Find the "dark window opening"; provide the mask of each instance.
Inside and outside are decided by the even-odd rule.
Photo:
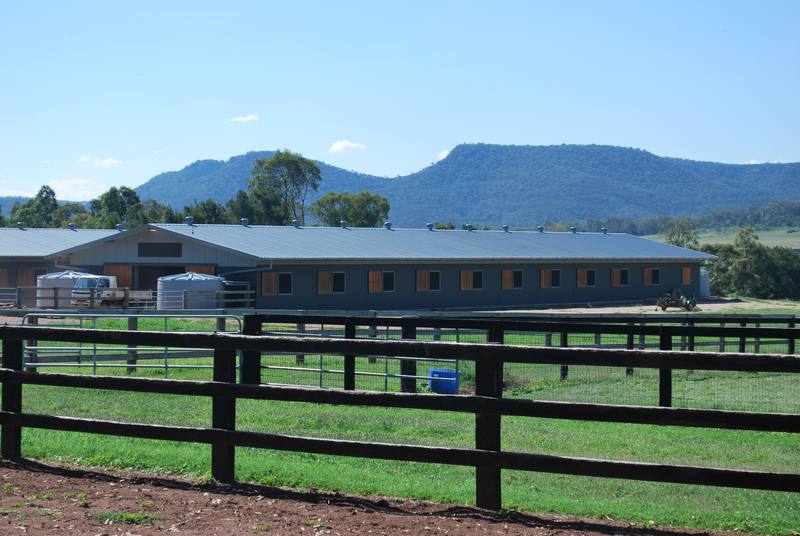
[[[513,273],[513,288],[518,289],[522,288],[523,286],[523,271],[521,270],[514,270]]]
[[[586,280],[587,286],[592,287],[596,286],[596,274],[595,270],[587,270],[586,273]]]
[[[472,271],[472,289],[483,289],[483,271]]]
[[[390,292],[395,290],[395,276],[394,272],[382,272],[382,290],[385,292]]]
[[[552,270],[551,273],[551,287],[560,287],[560,270]]]
[[[628,269],[621,269],[619,273],[619,277],[620,285],[628,285],[629,283],[629,273]]]
[[[278,294],[292,294],[292,273],[278,273]]]
[[[652,284],[656,285],[660,284],[660,269],[653,269],[652,272],[651,281],[652,279]]]
[[[429,272],[429,290],[440,290],[440,272],[436,271]]]
[[[345,293],[345,272],[332,272],[332,293]]]
[[[140,266],[138,269],[138,278],[139,280],[138,289],[143,290],[157,290],[158,278],[164,276],[179,274],[184,272],[185,267],[181,266],[170,267],[158,266]]]
[[[138,245],[138,257],[182,257],[182,243],[172,243],[150,242],[140,242]]]

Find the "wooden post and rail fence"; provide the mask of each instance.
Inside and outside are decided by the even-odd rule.
[[[660,407],[541,401],[502,398],[502,374],[504,363],[605,366],[622,368],[687,369],[726,371],[800,373],[800,359],[789,355],[674,351],[669,348],[673,334],[662,334],[662,350],[523,347],[502,344],[506,333],[503,323],[489,324],[488,343],[461,343],[430,341],[276,336],[247,334],[85,330],[23,326],[0,328],[3,350],[0,452],[5,459],[21,458],[21,429],[31,428],[210,444],[212,476],[220,482],[235,482],[235,446],[322,454],[476,467],[476,501],[479,506],[496,510],[502,506],[502,469],[793,492],[800,492],[800,474],[580,458],[557,455],[502,450],[502,416],[512,416],[723,429],[800,433],[800,414]],[[235,408],[238,399],[272,400],[368,407],[373,406],[461,412],[475,414],[475,448],[450,448],[303,437],[237,430]],[[356,391],[262,385],[248,380],[258,377],[261,352],[300,354],[454,359],[475,361],[476,389],[475,395],[447,395]],[[106,376],[88,376],[23,371],[23,341],[29,339],[83,343],[213,348],[213,381],[195,381]],[[116,422],[107,420],[35,414],[23,412],[23,385],[36,385],[210,397],[213,403],[209,428]],[[259,318],[245,321],[245,331],[256,331]],[[236,383],[236,356],[240,351],[240,383]],[[668,396],[667,383],[662,383],[661,397]]]

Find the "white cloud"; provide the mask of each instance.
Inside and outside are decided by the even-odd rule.
[[[55,192],[58,200],[82,201],[92,199],[97,197],[108,190],[109,186],[86,179],[53,179],[48,184]]]
[[[760,164],[761,162],[757,160],[749,160],[742,163],[744,165],[753,165]]]
[[[242,115],[233,117],[229,119],[229,122],[238,123],[244,123],[251,122],[259,120],[259,116],[256,112],[252,114]]]
[[[354,142],[345,139],[343,140],[339,140],[334,142],[328,150],[329,154],[339,154],[357,152],[362,152],[367,149],[366,145]]]
[[[77,157],[76,162],[83,164],[89,164],[96,167],[110,167],[122,164],[121,160],[114,158],[104,158],[85,156]]]
[[[437,161],[440,161],[447,157],[449,154],[450,150],[443,150],[438,153],[437,154]]]

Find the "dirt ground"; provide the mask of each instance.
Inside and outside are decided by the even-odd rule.
[[[306,534],[310,536],[357,534],[384,535],[407,534],[527,535],[531,536],[586,535],[668,536],[698,534],[731,534],[672,528],[638,527],[609,520],[594,520],[512,513],[500,516],[482,510],[460,506],[376,497],[362,497],[244,485],[234,487],[202,486],[190,482],[129,473],[105,473],[81,470],[71,467],[25,462],[21,465],[2,462],[0,466],[0,535],[143,535],[181,533],[191,535],[275,534],[282,535]]]

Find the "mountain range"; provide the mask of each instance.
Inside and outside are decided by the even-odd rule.
[[[780,164],[723,164],[657,156],[644,150],[600,145],[519,146],[480,144],[464,144],[456,147],[443,159],[415,173],[389,178],[354,172],[319,162],[323,179],[315,198],[329,191],[370,191],[387,197],[391,205],[390,219],[397,225],[419,227],[428,222],[470,223],[481,226],[507,224],[517,227],[529,227],[547,223],[575,221],[612,216],[638,218],[656,215],[694,215],[727,208],[737,208],[778,201],[800,200],[800,163]],[[255,159],[269,157],[273,152],[263,151],[235,156],[226,161],[200,160],[182,169],[157,175],[136,189],[143,199],[153,198],[178,208],[209,197],[222,203],[247,186]]]
[[[428,222],[470,223],[478,226],[507,224],[516,227],[533,227],[540,224],[573,222],[606,217],[639,218],[660,215],[698,215],[716,210],[747,207],[779,201],[800,201],[800,163],[774,164],[724,164],[658,156],[640,149],[600,145],[519,146],[512,145],[463,144],[457,146],[443,159],[417,172],[393,178],[382,177],[346,170],[319,161],[322,177],[320,189],[311,197],[310,202],[328,191],[343,192],[371,191],[387,197],[391,205],[390,218],[395,225],[419,227]],[[255,159],[271,157],[271,150],[238,155],[224,161],[199,160],[179,170],[161,173],[136,188],[142,199],[154,199],[178,208],[210,198],[223,203],[247,186]],[[4,214],[8,214],[5,199],[0,199]]]

